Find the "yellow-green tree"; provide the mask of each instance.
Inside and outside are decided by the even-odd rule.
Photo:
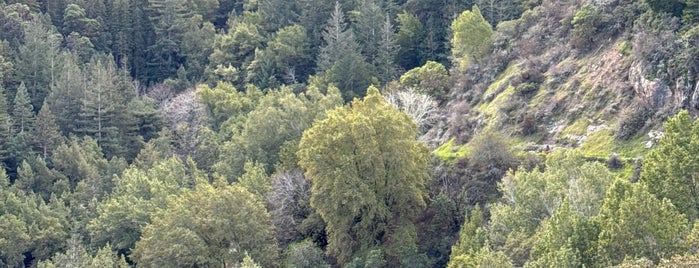
[[[699,153],[699,121],[692,121],[687,111],[683,111],[669,120],[665,125],[666,132],[656,148],[651,151],[645,159],[641,176],[641,181],[648,185],[648,190],[659,198],[667,198],[676,206],[679,211],[687,216],[690,221],[696,219],[699,213],[699,197],[697,192],[699,185],[699,172],[699,161],[696,157]]]
[[[328,111],[326,119],[318,121],[304,133],[299,145],[299,162],[312,182],[311,204],[327,224],[328,245],[327,253],[336,258],[343,265],[359,254],[363,255],[376,246],[389,246],[382,243],[397,243],[408,238],[391,236],[399,227],[411,225],[410,219],[425,207],[428,150],[425,145],[415,140],[417,133],[416,127],[409,117],[385,102],[376,88],[370,87],[365,99],[352,101],[351,105]]]
[[[451,28],[453,32],[453,36],[451,40],[452,49],[452,53],[459,67],[466,68],[472,61],[480,58],[488,53],[493,43],[493,30],[491,25],[485,20],[477,6],[473,6],[471,11],[467,10],[460,14],[452,23]]]
[[[152,219],[152,223],[144,227],[141,239],[137,243],[132,255],[139,267],[229,267],[242,261],[247,253],[264,267],[276,267],[279,256],[277,244],[273,235],[273,226],[261,200],[239,185],[215,187],[207,183],[197,184],[196,189],[168,199],[167,208],[156,213]]]

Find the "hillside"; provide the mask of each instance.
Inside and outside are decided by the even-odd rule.
[[[697,76],[698,60],[696,52],[697,36],[689,26],[679,32],[680,25],[677,19],[653,16],[646,12],[642,4],[634,1],[599,1],[584,5],[578,1],[546,1],[541,5],[526,12],[517,20],[502,22],[496,26],[494,50],[467,71],[455,71],[452,76],[456,86],[447,108],[449,115],[448,133],[462,142],[482,130],[498,130],[516,138],[521,147],[530,150],[546,145],[557,147],[581,147],[585,155],[605,158],[614,153],[630,158],[641,156],[657,139],[665,119],[684,108],[694,112],[698,106],[699,86]],[[590,14],[584,15],[580,8],[590,8]]]
[[[699,2],[695,0],[339,0],[0,0],[0,267],[453,267],[685,267],[699,260],[699,76]]]

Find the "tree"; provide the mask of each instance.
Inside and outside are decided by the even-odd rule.
[[[396,62],[403,70],[409,70],[422,65],[426,61],[422,51],[422,43],[427,35],[424,26],[417,16],[406,11],[405,11],[397,16],[398,26],[398,32],[396,35],[396,42],[399,48],[399,52],[397,54]]]
[[[311,241],[307,239],[303,241],[289,245],[284,252],[284,267],[288,267],[309,268],[316,267],[329,268],[330,266],[327,262],[323,253],[322,249],[321,249]]]
[[[109,197],[97,205],[97,216],[91,220],[87,226],[93,246],[101,247],[109,243],[113,249],[128,256],[138,240],[142,235],[142,228],[151,221],[151,217],[156,211],[167,207],[167,197],[178,195],[185,190],[193,187],[195,181],[204,181],[195,170],[189,169],[178,158],[172,157],[165,159],[159,160],[151,166],[139,168],[134,167],[126,170],[122,176],[116,181],[115,189]]]
[[[442,103],[449,99],[450,80],[448,71],[444,65],[433,61],[428,61],[423,66],[417,67],[406,72],[400,77],[400,85],[413,92],[426,94],[436,99]]]
[[[410,225],[409,221],[425,206],[425,186],[428,177],[425,171],[427,166],[427,149],[425,145],[415,140],[417,133],[416,127],[408,117],[385,102],[376,88],[370,87],[365,99],[353,101],[351,105],[328,111],[326,119],[318,121],[304,133],[299,146],[299,162],[312,182],[311,206],[316,210],[327,224],[328,242],[327,252],[342,264],[348,263],[356,253],[365,253],[379,245],[395,231],[397,225]]]
[[[67,54],[60,58],[61,68],[58,73],[58,78],[51,93],[47,98],[50,109],[56,116],[56,122],[59,126],[63,134],[67,135],[71,133],[76,133],[80,127],[78,123],[80,115],[80,111],[82,106],[81,100],[84,95],[84,90],[86,86],[85,76],[78,63],[78,59],[77,55],[71,54]]]
[[[119,92],[119,83],[117,73],[116,65],[111,57],[104,60],[95,58],[87,67],[88,76],[81,100],[81,109],[79,115],[79,130],[81,135],[87,135],[93,137],[102,148],[107,157],[122,155],[124,150],[121,129],[126,113],[124,95]]]
[[[166,266],[228,266],[242,261],[246,252],[254,259],[259,260],[264,267],[276,267],[278,259],[278,248],[273,236],[273,226],[261,200],[239,185],[221,186],[217,188],[207,183],[202,183],[197,185],[195,190],[185,192],[180,196],[169,198],[167,208],[156,213],[151,224],[145,226],[141,238],[136,244],[133,255],[139,266],[149,267]]]
[[[645,159],[640,180],[648,186],[648,190],[660,199],[667,198],[675,205],[680,213],[684,214],[690,220],[695,220],[699,215],[699,186],[697,170],[699,170],[699,161],[694,156],[699,153],[699,121],[691,119],[687,111],[682,111],[665,123],[665,133],[659,142],[656,148],[649,152]]]
[[[34,115],[33,107],[31,101],[24,83],[21,83],[18,89],[17,89],[13,104],[13,115],[15,119],[15,127],[18,132],[27,132],[31,131],[33,127]]]
[[[10,142],[13,132],[13,126],[12,119],[10,116],[10,112],[5,91],[0,83],[0,162],[6,160],[9,156],[10,152],[8,151],[10,146]]]
[[[400,48],[397,42],[394,27],[391,21],[391,17],[387,14],[384,22],[380,30],[380,39],[378,43],[376,59],[375,57],[373,64],[380,81],[384,84],[386,84],[396,78],[399,73],[398,66],[395,62],[397,56]]]
[[[321,47],[317,62],[318,66],[317,73],[325,75],[330,83],[334,83],[341,91],[346,101],[364,95],[364,89],[368,86],[370,81],[369,66],[364,56],[361,54],[359,45],[355,40],[353,32],[347,28],[341,6],[338,1],[322,35],[325,42],[325,46]]]
[[[43,158],[47,158],[50,152],[54,150],[62,142],[63,138],[61,134],[55,118],[48,105],[45,101],[41,109],[37,115],[34,123],[33,134],[33,138],[32,142],[38,147],[42,153]]]
[[[267,46],[275,60],[277,71],[283,75],[278,78],[290,84],[297,82],[305,82],[307,78],[312,72],[312,54],[310,46],[310,41],[305,28],[296,24],[279,29],[276,33],[274,37],[268,42]]]
[[[186,0],[148,0],[150,15],[156,39],[154,44],[148,48],[153,56],[148,64],[154,69],[153,79],[160,80],[174,75],[181,62],[180,53],[183,37],[185,33],[185,27],[186,23],[191,17],[191,11],[187,10]]]
[[[534,236],[534,245],[531,252],[530,258],[525,267],[591,267],[595,265],[594,261],[597,236],[599,231],[590,219],[586,218],[572,207],[566,198],[550,219],[542,223]]]
[[[594,219],[599,227],[599,233],[597,245],[597,253],[598,265],[603,266],[618,265],[624,260],[625,256],[632,256],[636,258],[645,257],[657,263],[662,258],[666,258],[686,251],[684,239],[689,232],[689,225],[687,220],[668,199],[660,200],[648,191],[648,187],[643,184],[633,184],[618,178],[608,190],[602,207],[599,212],[599,216]]]
[[[452,54],[457,64],[460,68],[465,69],[472,62],[479,59],[489,52],[493,44],[493,36],[494,32],[491,25],[484,19],[478,7],[474,5],[471,11],[467,10],[460,14],[452,23],[451,28],[453,32],[453,36],[451,40],[452,50]]]
[[[657,12],[661,12],[668,13],[679,18],[682,14],[682,12],[685,7],[684,1],[680,0],[645,0],[645,1],[653,11]]]
[[[24,29],[24,43],[18,50],[17,59],[15,62],[16,77],[17,81],[22,81],[26,83],[27,91],[33,107],[39,107],[45,98],[49,93],[51,88],[56,80],[59,65],[57,59],[60,54],[60,46],[62,39],[61,35],[57,33],[47,15],[36,15],[27,25]]]

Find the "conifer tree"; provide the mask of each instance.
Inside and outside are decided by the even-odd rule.
[[[15,119],[15,126],[19,133],[20,132],[30,131],[33,126],[34,116],[33,107],[29,96],[27,92],[27,89],[24,83],[21,83],[17,90],[14,100],[13,107],[13,115]]]
[[[8,158],[9,154],[8,150],[10,145],[10,140],[12,136],[13,125],[12,120],[9,113],[7,100],[4,89],[0,83],[0,162],[1,162]]]
[[[325,42],[325,46],[321,48],[318,58],[318,73],[323,74],[343,92],[343,97],[347,100],[364,95],[364,89],[369,85],[370,79],[369,67],[364,56],[361,53],[359,44],[356,41],[353,32],[347,28],[341,5],[337,2],[334,10],[329,20],[323,33],[323,39]]]
[[[60,130],[56,122],[55,116],[52,113],[48,104],[45,101],[41,109],[37,115],[34,123],[33,142],[36,146],[38,146],[42,154],[43,158],[47,158],[50,152],[60,144],[63,138],[61,135]]]

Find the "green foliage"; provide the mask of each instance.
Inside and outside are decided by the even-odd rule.
[[[12,119],[9,113],[9,108],[6,97],[4,88],[0,84],[0,161],[6,160],[9,156],[11,152],[8,150],[10,146],[10,140],[12,136],[13,132],[13,126]]]
[[[488,239],[493,246],[515,246],[514,250],[507,253],[514,263],[524,263],[529,255],[528,251],[539,242],[529,240],[537,231],[542,222],[552,217],[559,209],[564,200],[568,200],[573,213],[579,214],[581,219],[586,220],[597,215],[612,177],[612,173],[600,163],[592,162],[586,162],[581,154],[576,151],[556,150],[547,156],[545,171],[534,170],[530,171],[519,170],[506,176],[498,185],[503,197],[503,201],[494,205],[490,210],[491,214],[488,232]],[[549,252],[545,254],[554,254],[547,257],[557,259],[562,256],[574,256],[564,252]],[[583,224],[579,229],[584,233],[589,229]],[[582,249],[586,240],[578,240],[583,246],[573,245]],[[526,252],[523,260],[519,255],[521,251]],[[571,246],[570,250],[577,249]],[[586,254],[582,252],[574,254]]]
[[[479,59],[484,56],[489,52],[493,44],[493,31],[492,27],[483,17],[478,7],[474,5],[471,11],[467,10],[462,13],[452,22],[451,29],[453,32],[453,36],[451,40],[452,52],[459,67],[464,70],[474,61]]]
[[[574,210],[566,198],[554,214],[549,220],[544,221],[535,235],[535,241],[531,253],[530,260],[525,267],[578,267],[582,266],[591,267],[594,265],[594,257],[596,242],[598,231],[593,223],[582,214]]]
[[[275,35],[268,43],[268,48],[273,55],[277,70],[280,74],[280,78],[288,83],[304,82],[311,73],[312,58],[310,56],[310,41],[305,28],[297,24],[285,27],[278,30]]]
[[[344,14],[338,1],[323,33],[323,39],[325,46],[321,47],[317,60],[318,68],[317,73],[325,75],[329,83],[334,83],[341,91],[345,100],[351,100],[354,98],[363,96],[365,88],[370,85],[370,79],[369,66],[365,58],[360,52],[360,47],[352,31],[346,27]]]
[[[47,158],[53,150],[57,148],[59,144],[61,144],[64,139],[60,132],[59,126],[57,125],[55,116],[52,113],[48,104],[45,101],[35,119],[33,130],[33,137],[32,142],[39,150],[44,158]]]
[[[425,65],[409,70],[400,77],[400,85],[414,92],[427,94],[442,102],[448,100],[450,83],[449,82],[449,75],[447,69],[442,64],[432,61],[428,61]]]
[[[680,17],[685,6],[685,1],[681,0],[644,0],[652,10],[656,12],[662,12],[672,14],[673,16]]]
[[[484,247],[479,250],[472,256],[466,255],[460,255],[451,260],[447,267],[452,268],[457,268],[476,267],[480,268],[491,267],[504,267],[502,268],[514,267],[511,261],[503,252],[497,251],[493,251],[488,247]]]
[[[399,48],[398,55],[396,61],[397,64],[404,69],[409,70],[424,64],[425,60],[422,54],[422,44],[427,34],[424,25],[417,16],[406,11],[397,15],[398,27],[398,32],[396,35],[396,42]]]
[[[608,190],[602,208],[595,220],[599,228],[597,254],[598,264],[604,266],[621,264],[625,256],[632,256],[636,258],[644,257],[656,262],[665,257],[669,257],[682,252],[686,252],[686,248],[683,242],[684,238],[689,232],[688,220],[682,215],[668,199],[659,200],[648,191],[648,187],[643,184],[631,184],[618,178]]]
[[[695,181],[696,171],[699,167],[699,163],[695,156],[699,151],[699,121],[691,119],[687,111],[683,111],[669,119],[665,125],[665,133],[655,148],[645,158],[640,180],[648,186],[648,190],[660,199],[668,199],[676,206],[678,211],[686,216],[690,220],[698,219],[699,213],[699,202],[697,194],[697,185]]]
[[[322,249],[309,240],[305,240],[303,241],[291,244],[284,250],[284,260],[283,267],[290,268],[301,268],[330,267],[324,256]]]
[[[34,116],[33,107],[25,86],[22,82],[16,92],[13,104],[12,114],[15,119],[15,127],[19,132],[32,131],[33,126]]]
[[[392,225],[414,217],[425,205],[425,187],[428,178],[425,170],[427,163],[427,148],[415,140],[417,132],[416,127],[405,114],[398,111],[383,100],[377,89],[372,87],[365,99],[352,101],[351,106],[341,107],[328,112],[326,119],[318,121],[309,129],[305,131],[299,146],[300,165],[306,169],[307,175],[313,182],[311,204],[327,224],[328,240],[328,254],[336,258],[342,264],[348,263],[357,252],[366,252],[392,233]]]
[[[132,255],[139,266],[149,267],[164,266],[220,266],[241,262],[247,253],[266,267],[276,267],[278,263],[278,248],[273,236],[273,229],[270,218],[261,201],[242,187],[237,185],[215,187],[207,183],[197,184],[196,189],[168,198],[166,209],[160,210],[154,214],[152,222],[144,227],[143,234],[136,246]]]
[[[462,267],[476,256],[484,247],[486,251],[489,246],[486,243],[486,233],[483,225],[484,223],[483,213],[479,207],[476,207],[466,219],[459,233],[459,240],[454,245],[451,250],[450,262],[449,262],[448,267]]]
[[[193,171],[186,168],[176,157],[160,161],[151,168],[145,169],[132,168],[125,171],[118,181],[112,194],[106,199],[97,205],[97,216],[89,222],[87,228],[94,246],[100,247],[108,243],[116,250],[123,252],[129,252],[135,245],[142,233],[141,228],[150,222],[151,216],[157,209],[165,209],[167,197],[171,195],[177,195],[187,188],[191,188],[196,180],[203,180],[203,178],[197,178]]]
[[[573,31],[573,41],[576,47],[586,49],[590,47],[594,41],[595,34],[598,32],[597,28],[603,25],[607,19],[599,9],[595,5],[587,4],[580,8],[572,19]]]
[[[246,162],[244,168],[244,173],[238,180],[241,186],[262,200],[267,194],[269,190],[270,186],[270,181],[269,177],[265,172],[263,165],[256,163],[250,162]]]

